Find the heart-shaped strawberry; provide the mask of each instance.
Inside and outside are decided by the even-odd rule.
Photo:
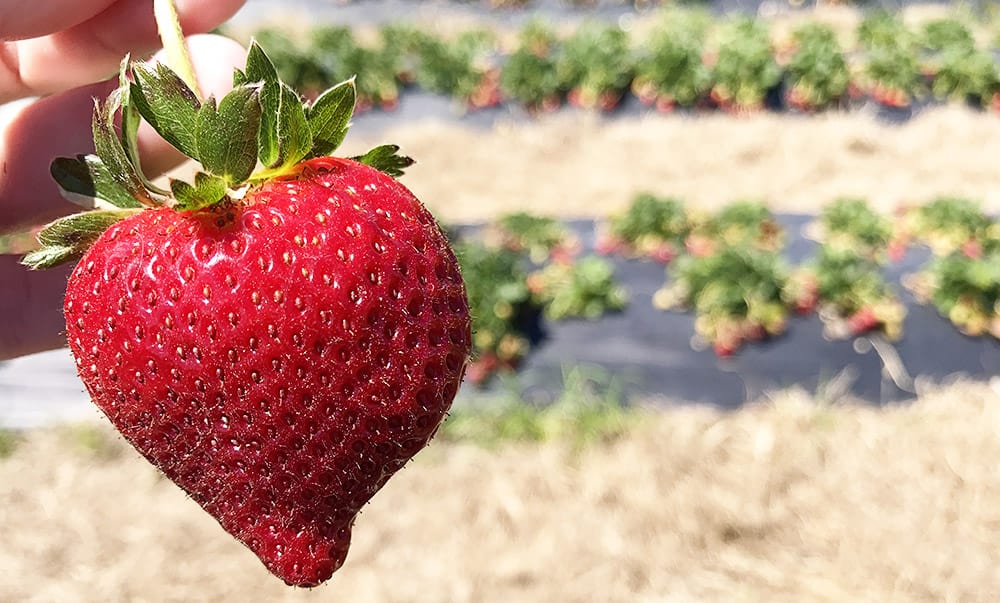
[[[94,199],[94,209],[53,222],[39,236],[44,248],[26,257],[26,263],[41,268],[80,258],[68,286],[65,307],[69,345],[90,396],[130,443],[261,558],[267,568],[290,584],[310,587],[328,579],[345,560],[357,511],[432,437],[458,390],[470,348],[470,314],[456,258],[430,213],[395,178],[410,161],[384,146],[354,160],[328,157],[344,137],[354,102],[353,82],[341,83],[308,105],[279,81],[265,54],[255,44],[235,89],[218,102],[200,99],[167,67],[125,62],[120,90],[94,113],[96,154],[56,160],[52,173],[68,191]],[[144,179],[135,159],[134,128],[139,115],[203,166],[191,183],[172,181],[170,191],[159,190]],[[120,139],[111,126],[116,111],[123,115]]]

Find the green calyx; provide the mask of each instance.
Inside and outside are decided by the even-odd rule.
[[[162,64],[122,60],[118,87],[105,101],[95,101],[93,124],[95,153],[54,159],[49,170],[68,198],[89,210],[57,220],[40,231],[41,248],[26,255],[21,262],[34,269],[48,268],[79,258],[104,230],[116,222],[146,208],[171,208],[178,211],[194,211],[243,197],[248,187],[294,172],[301,161],[331,154],[344,142],[356,102],[354,78],[332,87],[309,103],[279,79],[274,65],[256,42],[252,42],[244,70],[235,70],[233,89],[217,101],[214,97],[202,100],[177,73]],[[149,123],[167,142],[201,165],[192,182],[172,179],[167,190],[155,185],[144,175],[139,160],[137,133],[141,119]],[[354,159],[398,178],[414,160],[400,155],[395,145],[382,145]],[[116,116],[120,116],[120,130],[114,126]]]

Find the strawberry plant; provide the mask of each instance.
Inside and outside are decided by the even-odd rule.
[[[917,58],[916,38],[896,16],[884,11],[873,11],[863,19],[858,29],[858,41],[866,52],[863,70],[866,87],[874,100],[883,105],[896,108],[908,106],[920,91],[922,83],[920,67]]]
[[[357,111],[367,110],[377,105],[384,109],[394,109],[399,103],[399,89],[396,78],[399,68],[394,54],[380,49],[363,47],[358,44],[349,28],[324,26],[313,29],[312,44],[314,54],[322,58],[320,62],[330,82],[344,81],[354,76],[357,98]]]
[[[704,14],[688,11],[670,11],[644,44],[640,47],[636,63],[636,71],[631,90],[644,105],[653,106],[662,111],[668,111],[677,106],[689,107],[694,105],[707,94],[711,83],[710,69],[702,62],[702,57],[708,25],[708,18]]]
[[[859,24],[856,35],[859,46],[864,50],[869,51],[875,48],[902,44],[907,47],[914,42],[914,35],[897,16],[886,10],[877,9],[867,12]]]
[[[968,199],[948,197],[940,197],[922,206],[905,210],[901,220],[897,222],[897,237],[905,241],[913,240],[928,245],[935,255],[943,256],[959,250],[964,250],[969,255],[980,255],[982,250],[976,252],[973,247],[980,246],[989,239],[993,238],[993,222],[982,210],[978,204]]]
[[[672,281],[654,295],[654,305],[661,309],[691,308],[696,312],[695,328],[697,337],[711,344],[716,354],[721,357],[728,357],[735,353],[745,341],[757,341],[783,333],[787,325],[788,306],[782,295],[788,281],[790,271],[777,253],[746,247],[728,246],[709,256],[683,256],[670,267]]]
[[[683,241],[690,230],[690,226],[683,202],[673,198],[660,198],[648,193],[643,193],[636,196],[625,212],[611,218],[598,235],[598,251],[602,253],[619,253],[632,257],[645,257],[667,264],[676,256]]]
[[[765,203],[755,201],[739,201],[726,206],[715,214],[692,218],[693,226],[685,242],[688,252],[697,256],[705,256],[713,254],[716,250],[729,246],[748,246],[767,251],[777,251],[784,245],[784,233]]]
[[[531,22],[520,32],[518,48],[507,59],[502,68],[500,79],[500,87],[505,96],[522,104],[532,112],[555,110],[561,103],[562,88],[557,67],[558,40],[552,30],[542,22],[537,20]]]
[[[920,42],[925,49],[932,51],[943,51],[951,49],[971,50],[975,48],[975,42],[971,32],[965,24],[955,18],[942,18],[929,21],[923,26],[920,38]]]
[[[540,264],[551,259],[563,263],[569,263],[579,250],[580,243],[568,228],[554,218],[537,216],[524,212],[516,212],[501,216],[488,230],[486,237],[503,248],[519,253],[526,253],[532,262]]]
[[[499,70],[490,63],[489,55],[493,45],[493,36],[483,31],[466,31],[453,40],[443,40],[432,36],[417,40],[419,61],[416,73],[416,83],[428,91],[448,96],[464,102],[468,108],[476,109],[493,106],[500,103]]]
[[[834,336],[858,336],[874,331],[880,331],[890,340],[900,339],[902,332],[902,327],[906,312],[905,306],[885,280],[878,262],[849,248],[823,245],[817,258],[793,276],[785,292],[786,298],[802,313],[806,313],[819,304],[820,316],[827,324],[827,334]]]
[[[825,108],[838,102],[846,94],[851,77],[849,67],[832,28],[824,24],[812,23],[800,27],[793,32],[794,49],[788,64],[789,87],[786,93],[786,98],[789,105],[795,108],[808,111]]]
[[[425,31],[415,26],[405,23],[389,23],[379,28],[378,37],[382,51],[386,56],[386,60],[396,67],[396,80],[403,85],[408,85],[415,82],[417,69],[419,62],[419,50],[432,36]]]
[[[567,318],[582,318],[594,320],[609,312],[622,310],[627,304],[628,297],[624,288],[615,281],[613,265],[607,260],[596,256],[588,256],[575,263],[553,263],[529,275],[527,284],[535,300],[543,309],[544,316],[551,320],[561,320]]]
[[[590,22],[581,26],[564,43],[557,67],[563,88],[569,90],[568,101],[575,106],[591,109],[597,108],[608,112],[617,107],[625,91],[631,83],[634,69],[630,55],[627,34],[619,27]]]
[[[947,255],[934,258],[924,270],[908,279],[906,284],[920,301],[933,304],[940,314],[948,319],[963,333],[970,336],[978,336],[988,333],[1000,340],[1000,250],[993,249],[978,257],[959,252],[953,252]]]
[[[746,18],[739,18],[726,25],[721,34],[721,39],[716,62],[712,70],[712,99],[726,111],[750,111],[762,109],[767,93],[781,81],[782,73],[774,57],[767,26],[764,22]]]
[[[992,55],[988,52],[958,46],[949,48],[935,58],[931,67],[935,73],[932,85],[932,92],[938,99],[948,99],[964,103],[969,103],[984,107],[991,103],[994,95],[1000,90],[1000,72]]]
[[[475,384],[486,383],[495,372],[514,370],[530,347],[524,329],[534,311],[526,281],[527,275],[521,265],[521,255],[512,251],[490,247],[474,241],[459,241],[455,247],[467,288],[470,310],[473,317],[473,358],[466,375],[467,380]]]
[[[200,98],[189,61],[180,61],[180,75],[162,64],[123,61],[118,88],[94,109],[94,154],[55,159],[50,170],[61,186],[90,209],[53,222],[39,233],[40,248],[23,259],[37,270],[76,260],[65,297],[66,336],[80,376],[91,398],[128,442],[261,559],[267,569],[292,586],[314,586],[330,578],[346,559],[355,515],[395,472],[427,444],[450,407],[463,375],[471,341],[469,305],[456,258],[431,214],[396,178],[412,161],[387,144],[350,159],[331,156],[345,137],[355,102],[354,83],[344,81],[306,103],[286,84],[258,45],[252,44],[245,69],[236,71],[233,90],[221,98]],[[172,179],[165,188],[149,182],[139,166],[136,138],[140,117],[180,151],[199,162],[193,180]],[[181,57],[186,57],[179,30],[164,42]]]
[[[886,250],[892,237],[892,225],[887,216],[882,215],[873,210],[864,199],[852,198],[841,198],[824,207],[817,222],[819,236],[826,248],[834,250],[854,250],[857,254],[870,259],[880,259],[881,254]]]

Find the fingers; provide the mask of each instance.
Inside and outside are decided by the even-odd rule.
[[[0,361],[20,356],[57,348],[65,345],[62,307],[66,284],[73,266],[65,266],[43,271],[30,271],[19,264],[17,256],[0,255],[0,314],[5,318],[0,323]]]
[[[38,100],[20,111],[0,133],[0,162],[6,168],[0,172],[0,233],[42,224],[79,209],[63,199],[49,172],[49,165],[54,157],[93,152],[91,125],[94,97],[105,98],[117,82],[105,82]],[[222,95],[231,85],[233,68],[245,62],[245,50],[236,42],[217,36],[193,36],[189,43],[200,85],[206,94]],[[146,125],[139,131],[139,145],[145,173],[153,177],[179,164],[184,158]]]
[[[104,9],[65,30],[51,29],[54,33],[30,39],[7,43],[0,47],[0,103],[26,96],[49,94],[107,79],[114,74],[123,56],[128,53],[142,57],[160,46],[150,0],[118,0],[110,3],[105,0],[35,0],[47,4],[84,4],[92,9],[103,4]],[[176,0],[182,28],[187,34],[204,33],[218,26],[230,17],[241,7],[245,0]],[[36,20],[26,17],[18,27],[28,30],[40,28]],[[81,7],[69,12],[76,15],[88,12]],[[28,0],[16,0],[15,5],[25,4]],[[24,10],[39,10],[33,6]]]
[[[83,22],[102,12],[117,0],[6,0],[0,4],[0,40],[7,40],[37,37],[68,28]]]

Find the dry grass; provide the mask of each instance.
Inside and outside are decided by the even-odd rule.
[[[94,431],[33,432],[11,457],[0,462],[0,600],[5,601],[560,601],[994,601],[1000,599],[1000,567],[996,563],[996,543],[1000,538],[1000,436],[1000,396],[986,385],[960,385],[926,394],[913,405],[880,410],[850,405],[822,406],[795,392],[729,415],[691,406],[653,413],[620,440],[572,454],[560,444],[512,444],[492,451],[469,444],[437,442],[388,484],[359,518],[349,562],[328,585],[312,591],[291,590],[266,573],[257,561],[169,483],[118,442],[95,444]]]
[[[433,121],[410,123],[374,136],[356,133],[348,138],[345,152],[361,152],[372,145],[392,141],[419,160],[403,180],[444,221],[486,220],[499,212],[526,209],[559,216],[598,216],[625,206],[638,191],[680,196],[696,206],[713,207],[742,198],[762,198],[780,211],[811,212],[840,195],[864,196],[883,210],[929,200],[936,195],[961,195],[980,200],[991,211],[1000,211],[1000,175],[994,159],[1000,155],[1000,118],[955,107],[928,110],[905,125],[884,124],[863,113],[832,114],[803,118],[766,114],[744,117],[709,115],[693,118],[653,115],[640,120],[610,120],[574,113],[543,118],[536,123],[509,124],[492,131],[476,131],[460,124]]]

